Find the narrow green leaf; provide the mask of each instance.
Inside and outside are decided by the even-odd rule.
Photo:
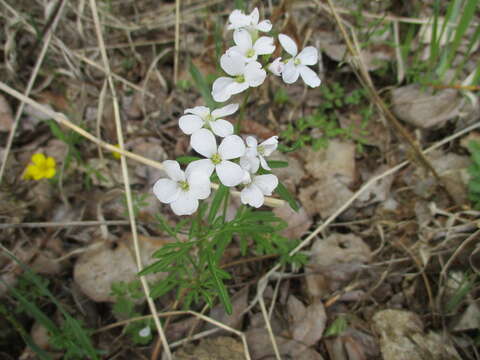
[[[222,184],[221,184],[218,189],[217,189],[211,204],[210,209],[207,221],[212,224],[222,203],[224,199],[227,195],[229,192],[229,187],[227,187]]]
[[[190,156],[182,156],[177,158],[176,159],[176,160],[179,164],[186,165],[194,161],[202,159],[200,157]]]
[[[192,61],[190,59],[189,64],[189,70],[195,85],[199,91],[203,98],[207,106],[211,109],[217,108],[217,103],[213,99],[211,92],[210,87],[206,79]]]
[[[268,162],[267,160],[268,165],[272,168],[285,168],[289,166],[288,162],[284,161],[273,160],[269,160]]]
[[[283,200],[287,201],[290,206],[294,211],[298,211],[299,207],[296,201],[292,195],[284,185],[280,182],[279,183],[276,189],[275,188],[275,193],[279,195]]]
[[[219,297],[221,301],[225,308],[226,313],[230,315],[233,309],[227,290],[220,277],[220,276],[224,276],[225,272],[217,268],[214,262],[213,254],[209,253],[207,258],[208,260],[209,270],[212,276],[218,291]]]

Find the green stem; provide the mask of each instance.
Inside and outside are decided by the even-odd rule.
[[[225,222],[227,212],[230,201],[230,192],[228,192],[225,197],[223,212],[223,222]]]

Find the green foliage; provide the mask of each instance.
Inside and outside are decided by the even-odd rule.
[[[17,287],[10,287],[9,291],[11,296],[17,301],[16,312],[19,314],[24,314],[32,318],[45,327],[50,335],[49,340],[52,347],[59,351],[64,351],[64,359],[99,359],[99,351],[94,348],[91,341],[91,331],[86,329],[80,321],[71,316],[65,308],[53,295],[48,288],[48,281],[40,277],[34,273],[25,265],[12,255],[8,255],[21,266],[24,272]],[[8,316],[8,311],[6,317],[19,332],[27,345],[42,359],[50,359],[49,355],[37,347],[18,321],[12,316]],[[41,309],[46,305],[54,304],[63,318],[58,326],[51,318],[50,314]],[[4,305],[0,311],[5,314],[6,310]]]
[[[47,120],[47,124],[48,124],[53,135],[57,138],[63,142],[68,146],[68,150],[67,154],[64,159],[65,169],[67,169],[71,162],[73,158],[79,162],[82,160],[81,153],[78,148],[78,145],[84,140],[82,136],[72,130],[67,131],[63,131],[55,120]]]
[[[469,147],[471,154],[472,163],[468,170],[471,177],[468,185],[469,191],[469,197],[473,205],[476,210],[480,210],[480,142],[470,142]]]
[[[276,104],[283,105],[289,102],[290,99],[286,90],[282,87],[276,90],[274,94],[274,101]]]
[[[111,289],[111,293],[116,299],[112,311],[118,318],[131,319],[142,315],[137,309],[135,302],[144,296],[140,281],[136,280],[129,283],[121,282],[113,283]],[[153,337],[151,330],[153,327],[153,322],[151,318],[130,322],[124,329],[124,333],[128,334],[133,342],[134,344],[145,345],[150,343]],[[145,336],[141,331],[147,328],[150,329]]]
[[[324,334],[325,337],[332,336],[338,336],[342,334],[347,328],[348,326],[348,322],[346,316],[342,315],[339,315],[334,321],[326,330]]]
[[[366,95],[364,89],[356,89],[346,95],[345,90],[339,83],[333,83],[329,86],[324,85],[321,89],[322,95],[324,101],[313,114],[299,119],[293,123],[288,124],[288,128],[281,133],[282,139],[289,145],[279,144],[279,150],[286,152],[293,151],[306,146],[311,146],[315,151],[327,147],[329,140],[337,138],[355,140],[358,144],[361,151],[362,139],[354,135],[352,128],[341,128],[338,119],[338,112],[353,109],[362,116],[362,121],[361,128],[364,128],[373,114],[373,110],[364,104],[366,100]]]
[[[166,278],[157,283],[152,285],[151,295],[155,298],[175,289],[185,308],[189,308],[194,304],[203,301],[212,307],[217,296],[229,314],[232,310],[229,293],[225,284],[230,278],[230,274],[223,268],[221,262],[226,249],[234,239],[238,239],[242,255],[252,252],[257,255],[274,254],[280,257],[280,261],[285,264],[305,264],[306,258],[302,255],[289,256],[290,251],[299,244],[297,239],[293,241],[283,237],[279,234],[287,225],[284,221],[275,216],[271,211],[263,211],[253,210],[244,206],[240,207],[234,219],[228,222],[225,219],[225,211],[229,198],[229,188],[221,185],[216,192],[209,207],[204,204],[200,205],[197,216],[174,227],[168,224],[161,216],[157,217],[159,227],[173,237],[176,241],[165,245],[153,254],[157,261],[145,268],[140,274],[143,275],[160,272],[168,273]],[[188,234],[188,240],[178,240],[178,233]]]
[[[431,36],[429,42],[429,52],[427,62],[420,58],[421,51],[414,47],[414,39],[419,29],[418,25],[410,24],[401,45],[403,58],[408,65],[407,72],[407,78],[409,82],[417,82],[423,84],[440,84],[444,82],[448,70],[454,70],[454,76],[448,81],[455,83],[474,49],[474,45],[480,38],[480,25],[477,24],[473,34],[467,34],[467,30],[475,24],[475,16],[480,0],[453,0],[446,2],[435,0],[433,5],[433,15],[431,25]],[[476,86],[480,78],[475,75],[471,84]],[[480,64],[478,64],[476,74],[480,74]]]

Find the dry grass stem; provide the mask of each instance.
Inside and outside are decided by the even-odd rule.
[[[96,0],[90,0],[90,5],[92,12],[98,41],[109,85],[113,100],[115,122],[117,133],[117,137],[120,149],[124,150],[124,141],[117,95],[111,74],[109,62],[105,47],[99,18],[96,4]],[[139,273],[143,268],[137,231],[136,221],[134,211],[127,164],[125,155],[121,155],[121,162],[122,174],[124,182],[128,212],[130,222],[136,262]],[[153,300],[150,296],[150,288],[145,276],[140,276],[140,279],[151,314],[152,313],[154,322],[162,342],[167,360],[172,360],[172,355],[168,343],[158,316],[158,312],[155,304]]]

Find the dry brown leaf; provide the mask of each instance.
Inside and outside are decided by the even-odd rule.
[[[298,210],[299,211],[294,211],[286,202],[283,206],[275,208],[273,211],[275,215],[286,222],[289,226],[281,232],[281,235],[287,238],[292,239],[298,239],[302,237],[302,235],[306,233],[312,224],[312,220],[303,207]]]
[[[447,121],[459,115],[462,101],[457,90],[451,89],[440,90],[435,93],[430,89],[423,89],[418,85],[412,84],[406,86],[397,88],[392,91],[392,101],[393,105],[392,109],[395,114],[400,119],[414,126],[424,129],[440,127]]]
[[[277,151],[270,156],[268,160],[272,160],[283,161],[288,162],[288,167],[274,169],[274,173],[279,179],[288,189],[291,193],[296,194],[296,189],[299,185],[301,181],[305,176],[305,171],[303,166],[297,158],[290,154],[288,156],[284,154]]]
[[[287,304],[290,316],[292,320],[290,328],[293,339],[308,346],[311,346],[318,342],[322,337],[325,327],[327,319],[325,309],[323,304],[318,298],[311,304],[306,307],[294,296],[290,296]]]
[[[371,249],[364,243],[362,239],[352,234],[333,234],[325,239],[319,239],[312,245],[310,262],[307,268],[307,287],[311,296],[316,297],[322,297],[339,288],[345,282],[351,279],[361,268],[364,263],[369,263],[371,256]]]
[[[328,142],[329,143],[327,148],[316,151],[310,148],[306,149],[302,154],[305,162],[305,168],[311,176],[319,180],[323,180],[327,177],[335,177],[347,186],[351,186],[355,179],[356,166],[355,165],[355,147],[354,143],[334,140]]]
[[[246,335],[252,360],[275,359],[274,352],[270,339],[270,337],[265,328],[258,328],[247,331]],[[275,339],[281,355],[284,358],[307,360],[323,360],[323,357],[313,349],[306,346],[306,345],[294,340],[279,336],[276,336]]]
[[[240,329],[243,317],[243,311],[247,308],[248,292],[249,288],[250,287],[246,286],[236,293],[231,297],[231,301],[233,310],[231,315],[227,314],[223,305],[224,304],[219,304],[212,309],[210,313],[210,317],[216,320],[221,323],[226,325],[232,328]],[[206,328],[208,329],[216,327],[215,325],[208,323]]]

